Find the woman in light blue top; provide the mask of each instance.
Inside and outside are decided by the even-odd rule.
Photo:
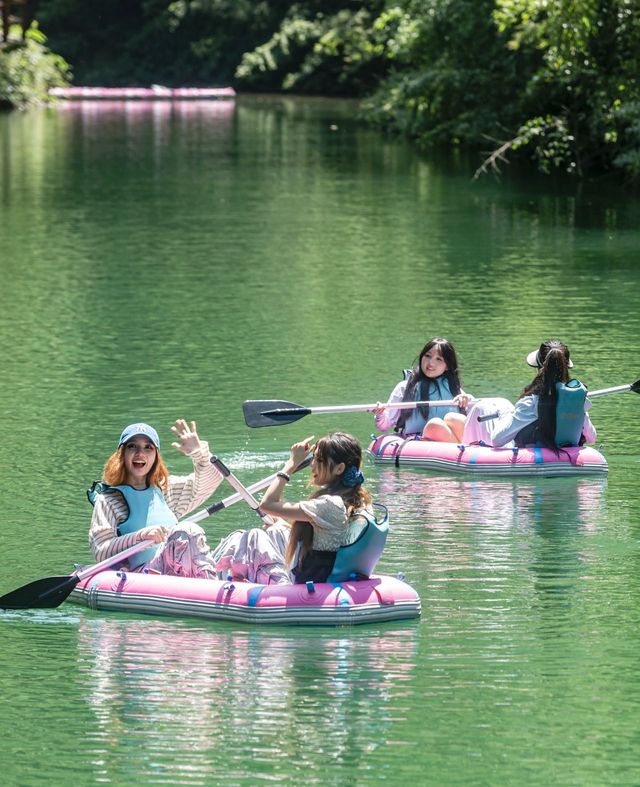
[[[140,422],[128,425],[121,434],[117,449],[106,462],[103,473],[103,483],[94,484],[89,497],[94,506],[89,535],[89,543],[96,560],[100,561],[112,556],[143,540],[150,540],[159,545],[165,544],[172,527],[184,516],[206,500],[222,481],[222,476],[210,460],[211,455],[208,443],[200,439],[194,422],[178,419],[171,429],[177,440],[171,446],[189,457],[193,464],[193,472],[185,476],[170,475],[160,453],[160,441],[157,431],[148,424]],[[128,567],[139,570],[156,555],[157,549],[152,547],[130,558]]]

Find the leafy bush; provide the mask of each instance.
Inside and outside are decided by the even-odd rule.
[[[580,176],[616,170],[635,180],[640,174],[640,16],[640,0],[547,0],[544,4],[536,0],[497,0],[494,18],[500,31],[510,36],[508,44],[510,49],[536,51],[542,55],[540,65],[530,73],[520,107],[522,119],[513,141],[513,150],[527,150],[541,171],[546,172],[559,168]]]
[[[373,89],[388,70],[384,52],[385,43],[375,23],[383,4],[380,0],[367,0],[358,2],[341,2],[293,3],[277,29],[268,40],[251,51],[244,54],[236,72],[236,78],[243,84],[255,90],[271,89],[328,95],[360,95]]]
[[[46,48],[46,38],[34,23],[25,33],[22,39],[22,31],[14,27],[8,41],[0,45],[0,103],[9,107],[22,108],[47,101],[49,88],[68,84],[70,76],[70,67],[63,58]]]

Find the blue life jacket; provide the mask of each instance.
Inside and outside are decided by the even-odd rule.
[[[428,400],[432,401],[439,400],[449,400],[453,398],[447,379],[443,377],[434,379],[429,386]],[[403,428],[403,434],[407,435],[414,434],[421,434],[426,424],[425,418],[417,408],[413,408],[408,416]],[[450,412],[459,412],[459,408],[455,406],[443,406],[433,405],[429,407],[428,415],[429,421],[435,417],[444,418],[444,415]],[[415,397],[418,402],[421,396],[421,386],[416,386]]]
[[[146,527],[157,525],[169,527],[177,523],[177,518],[168,506],[161,489],[155,486],[151,486],[144,490],[137,490],[129,485],[123,485],[111,486],[102,482],[95,482],[92,487],[86,494],[93,505],[98,494],[107,494],[117,490],[122,494],[128,507],[129,511],[127,519],[119,525],[117,531],[118,535],[124,535],[135,532]],[[160,548],[159,544],[139,552],[129,558],[128,563],[131,568],[136,568],[153,559]]]
[[[556,447],[578,446],[581,442],[582,432],[584,421],[584,405],[587,393],[587,389],[580,381],[573,379],[564,384],[560,382],[556,384],[557,397],[556,406],[556,428],[554,438]],[[539,421],[536,419],[518,432],[514,439],[516,446],[522,447],[531,445],[539,447],[544,445],[539,439]]]
[[[337,551],[332,571],[326,582],[341,582],[356,578],[369,577],[372,573],[383,551],[388,533],[389,522],[388,511],[384,506],[377,506],[383,509],[383,518],[379,521],[367,511],[359,511],[354,516],[354,526],[358,519],[362,518],[366,520],[360,531],[351,543],[340,547]]]
[[[578,446],[581,439],[584,421],[584,405],[587,394],[587,389],[579,380],[573,379],[564,384],[556,383],[557,398],[556,411],[556,423],[555,442],[558,447],[569,446]]]

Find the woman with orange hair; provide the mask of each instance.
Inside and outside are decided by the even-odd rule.
[[[207,443],[198,437],[195,421],[190,424],[179,418],[171,429],[177,439],[171,446],[192,459],[194,472],[186,476],[170,475],[160,455],[160,442],[157,430],[145,423],[134,423],[125,428],[120,437],[117,450],[107,460],[103,473],[103,483],[97,481],[88,495],[94,507],[89,536],[89,543],[96,561],[101,561],[122,551],[142,540],[152,540],[159,547],[151,547],[133,555],[128,562],[129,569],[140,570],[154,559],[160,546],[165,543],[171,529],[179,520],[206,500],[223,480],[221,474],[210,461],[211,454]]]

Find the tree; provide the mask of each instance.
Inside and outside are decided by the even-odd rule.
[[[640,92],[639,88],[640,26],[640,3],[636,0],[537,0],[497,0],[494,17],[500,31],[510,35],[508,46],[515,51],[526,49],[541,53],[541,63],[529,77],[522,107],[523,117],[515,135],[504,143],[482,166],[486,169],[509,151],[526,149],[543,172],[558,168],[580,175],[620,168],[630,178],[640,177]]]
[[[70,67],[64,59],[51,51],[45,46],[46,38],[38,28],[37,24],[33,23],[28,30],[24,31],[16,25],[12,25],[9,32],[9,38],[0,45],[0,104],[10,107],[23,108],[31,104],[47,102],[49,88],[68,84],[70,76]]]

